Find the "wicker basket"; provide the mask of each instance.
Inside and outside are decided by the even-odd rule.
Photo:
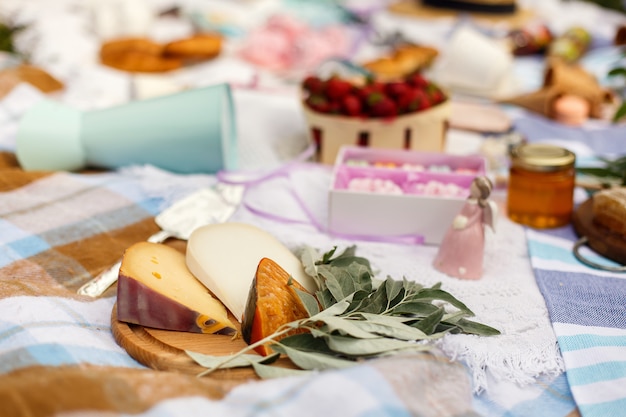
[[[367,119],[319,113],[314,111],[303,103],[302,105],[305,117],[308,124],[311,140],[316,144],[318,161],[325,164],[333,164],[341,146],[346,145],[368,146],[377,148],[404,149],[419,151],[440,152],[444,150],[446,133],[450,111],[450,104],[448,100],[429,109],[409,114],[401,115],[391,119]]]

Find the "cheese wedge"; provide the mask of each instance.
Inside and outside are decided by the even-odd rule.
[[[305,291],[303,287],[295,280],[290,281],[290,275],[271,259],[263,258],[259,263],[248,297],[241,328],[242,337],[247,344],[253,344],[272,334],[283,325],[290,322],[308,317],[308,313],[295,290]],[[272,341],[263,345],[257,346],[254,350],[263,356],[267,356],[273,351],[271,347]],[[300,329],[273,339],[277,341],[289,335],[309,331]]]
[[[229,223],[213,224],[197,228],[191,235],[187,243],[186,261],[189,269],[231,312],[237,320],[242,321],[248,295],[259,263],[264,258],[272,259],[308,291],[314,293],[317,289],[315,281],[305,273],[301,262],[291,251],[272,235],[265,231],[249,224],[230,222]]]
[[[117,291],[117,320],[160,329],[203,333],[236,334],[236,328],[230,320],[223,304],[212,296],[205,286],[200,283],[190,272],[186,266],[185,255],[175,249],[163,244],[144,242],[140,242],[132,246],[125,251],[120,268]]]

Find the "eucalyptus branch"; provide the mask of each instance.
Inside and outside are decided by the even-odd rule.
[[[197,377],[205,376],[223,367],[233,360],[258,347],[270,343],[275,347],[274,359],[283,353],[299,368],[305,370],[317,370],[353,366],[356,361],[389,355],[409,349],[427,349],[428,345],[424,341],[438,338],[451,331],[488,336],[497,335],[499,331],[488,326],[467,320],[462,317],[474,315],[466,305],[436,284],[428,288],[410,280],[395,281],[390,277],[377,284],[367,260],[355,256],[353,246],[340,254],[336,255],[334,249],[322,256],[322,262],[316,260],[317,253],[310,249],[302,260],[306,271],[317,274],[316,278],[323,283],[323,290],[316,292],[318,302],[326,308],[306,308],[311,316],[281,325],[275,332],[249,345],[233,355],[205,362],[207,369]],[[312,295],[296,292],[304,305],[315,303]],[[444,304],[448,304],[461,311],[444,316]],[[258,364],[250,362],[260,376]],[[297,330],[310,330],[307,332],[293,332]],[[435,305],[433,301],[439,301],[441,305]]]

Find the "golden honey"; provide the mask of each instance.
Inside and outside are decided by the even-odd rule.
[[[564,148],[545,144],[524,144],[516,147],[512,152],[507,199],[507,212],[510,219],[518,223],[537,228],[553,228],[563,226],[570,222],[573,209],[573,196],[575,184],[575,154]]]

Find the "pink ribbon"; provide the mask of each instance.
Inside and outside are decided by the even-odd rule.
[[[243,177],[241,173],[221,171],[217,173],[217,179],[223,183],[239,185],[244,185],[247,190],[269,180],[283,176],[289,180],[288,192],[301,208],[308,220],[292,219],[260,209],[247,202],[244,196],[243,205],[248,211],[260,217],[287,224],[304,224],[311,225],[320,232],[343,239],[352,240],[359,240],[389,243],[408,244],[412,245],[423,244],[424,240],[422,235],[409,234],[405,235],[385,236],[359,235],[335,233],[326,229],[317,219],[304,201],[291,185],[291,172],[297,169],[311,169],[310,165],[304,164],[315,154],[316,146],[311,144],[293,160],[273,170],[267,172],[249,173]],[[319,164],[318,167],[327,169]]]

